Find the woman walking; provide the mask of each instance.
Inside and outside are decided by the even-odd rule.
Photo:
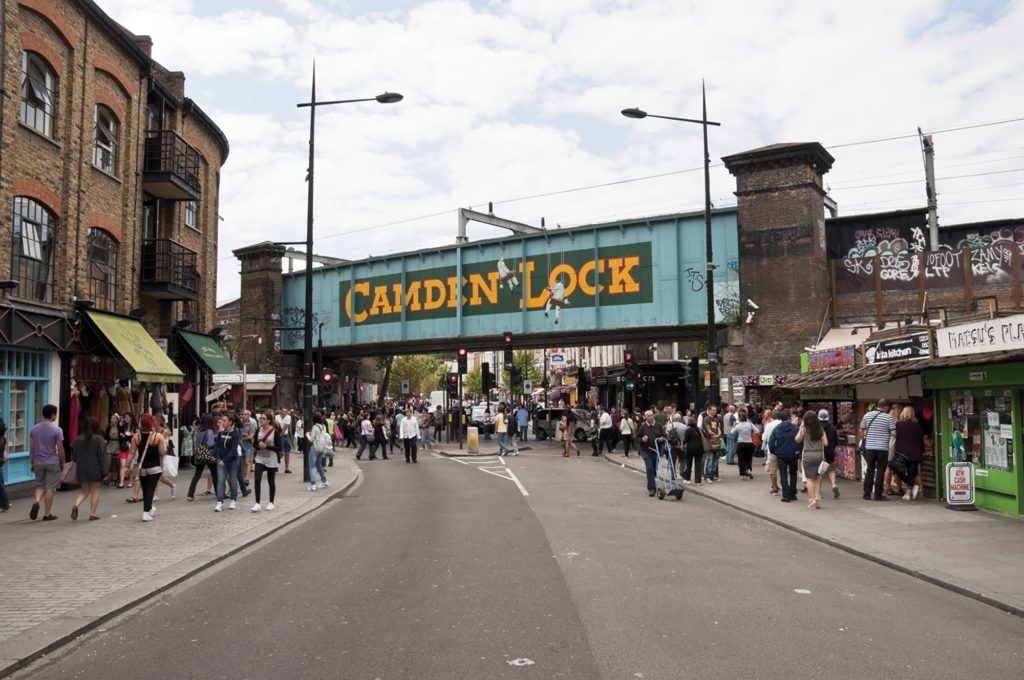
[[[370,447],[370,452],[369,459],[373,461],[376,457],[376,449],[380,445],[382,458],[388,460],[388,439],[387,432],[384,421],[381,415],[378,415],[374,418],[372,427],[373,437]]]
[[[230,501],[228,509],[232,510],[237,509],[238,481],[240,437],[238,417],[232,413],[223,413],[220,418],[221,431],[217,434],[214,446],[214,457],[217,463],[217,500],[214,511],[221,512],[228,488],[230,488]],[[313,456],[318,460],[319,456]]]
[[[278,434],[274,425],[273,415],[269,412],[258,416],[258,429],[254,439],[255,443],[254,453],[255,473],[254,487],[255,491],[255,503],[251,510],[258,513],[261,509],[261,500],[262,480],[265,473],[267,477],[268,489],[268,502],[265,508],[268,512],[275,509],[274,502],[276,491],[276,476],[278,468]]]
[[[100,489],[108,467],[106,449],[106,441],[99,433],[99,423],[95,417],[86,415],[82,420],[78,439],[72,444],[73,458],[76,463],[77,481],[81,488],[71,510],[71,520],[77,520],[81,503],[90,498],[90,520],[98,520],[97,510],[100,498]]]
[[[117,484],[120,472],[120,461],[118,455],[119,448],[118,429],[120,419],[117,413],[112,413],[106,428],[103,433],[106,444],[106,450],[107,456],[106,464],[107,472],[104,482],[104,487],[112,483]]]
[[[580,456],[580,451],[573,438],[573,431],[570,429],[568,415],[563,415],[558,424],[558,436],[563,444],[563,457],[569,457],[569,449],[571,448],[575,450],[577,456]]]
[[[801,426],[795,438],[797,443],[803,445],[801,457],[804,475],[806,480],[809,499],[808,508],[820,509],[820,495],[821,481],[819,468],[824,461],[824,450],[828,443],[827,437],[816,412],[811,410],[804,413]]]
[[[740,479],[753,479],[752,470],[752,460],[755,450],[755,446],[753,442],[753,432],[760,432],[760,428],[749,420],[746,408],[741,408],[737,413],[738,421],[733,427],[732,433],[736,440],[736,453]]]
[[[920,465],[923,460],[924,446],[924,434],[921,426],[917,421],[914,407],[909,405],[904,407],[900,413],[896,426],[894,449],[895,455],[902,455],[907,459],[906,468],[906,491],[902,497],[906,502],[918,497],[922,484],[920,473]]]
[[[623,443],[624,452],[624,456],[628,457],[633,445],[633,441],[635,429],[635,424],[629,409],[625,409],[620,419],[619,426],[620,437]]]
[[[693,483],[700,486],[702,482],[703,458],[704,451],[702,434],[697,425],[697,419],[691,415],[688,419],[686,428],[684,432],[682,446],[685,458],[685,467],[682,472],[684,483]]]
[[[323,464],[323,455],[316,447],[316,443],[320,435],[328,436],[323,417],[319,412],[314,412],[312,419],[312,427],[307,435],[309,478],[308,490],[312,491],[329,486]],[[320,478],[320,483],[315,482],[318,474]],[[383,449],[384,458],[387,458],[385,449]]]
[[[131,456],[138,462],[133,466],[138,469],[143,501],[143,514],[142,519],[145,523],[154,519],[155,511],[153,500],[162,472],[161,460],[166,451],[166,440],[163,436],[155,431],[154,417],[150,414],[144,414],[140,419],[140,429],[132,438],[130,446]]]
[[[204,415],[200,421],[199,428],[195,435],[192,458],[194,469],[193,477],[188,490],[187,501],[194,501],[196,487],[205,470],[209,470],[210,480],[215,488],[218,476],[216,462],[214,458],[213,451],[215,440],[213,419],[211,415]],[[208,488],[206,495],[211,494]]]
[[[131,412],[126,412],[121,417],[118,429],[118,457],[120,465],[120,472],[118,484],[118,488],[124,488],[126,482],[130,482],[130,467],[129,462],[131,458],[130,449],[131,442],[135,433],[135,426]]]

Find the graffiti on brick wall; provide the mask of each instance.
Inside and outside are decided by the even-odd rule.
[[[876,257],[859,258],[855,257],[843,259],[841,268],[837,273],[837,288],[839,292],[850,293],[874,289],[875,268],[877,267],[883,290],[910,290],[919,286],[922,265],[921,254],[905,251],[880,254]],[[959,251],[941,250],[923,254],[925,279],[929,287],[939,288],[963,285],[964,277],[963,253]],[[995,274],[995,270],[1009,263],[995,254],[978,252],[972,252],[972,271],[983,270],[993,277],[1004,273]],[[1004,275],[1010,275],[1007,268]]]
[[[293,345],[302,342],[304,334],[305,314],[305,309],[300,307],[289,307],[284,309],[284,327],[282,330],[285,334],[286,342]],[[315,333],[319,322],[325,319],[320,319],[315,312],[312,319],[313,328]]]
[[[845,259],[862,258],[868,258],[885,255],[892,255],[907,252],[915,253],[924,251],[926,247],[926,238],[922,229],[916,226],[911,228],[911,235],[909,239],[903,237],[899,228],[893,227],[875,227],[859,229],[854,232],[854,244],[845,255]]]
[[[972,275],[976,283],[992,284],[1009,283],[1013,280],[1012,266],[1014,248],[1024,254],[1024,243],[1009,243],[1000,241],[994,244],[971,249],[971,265]]]

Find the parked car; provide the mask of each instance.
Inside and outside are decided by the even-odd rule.
[[[482,436],[488,433],[484,429],[483,419],[485,411],[488,407],[484,404],[480,404],[472,407],[470,414],[470,418],[469,425],[478,428],[478,433]],[[490,405],[491,415],[491,424],[489,427],[493,428],[493,423],[497,408],[497,403]]]
[[[534,412],[532,434],[539,440],[544,440],[555,436],[557,425],[565,412],[565,408],[558,407],[554,408],[539,408]],[[577,425],[574,436],[577,441],[587,441],[592,435],[590,424],[593,419],[593,415],[590,411],[579,408],[572,409],[577,421]]]

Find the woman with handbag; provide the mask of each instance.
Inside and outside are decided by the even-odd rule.
[[[736,441],[736,454],[740,478],[753,480],[752,469],[752,461],[756,446],[753,438],[758,435],[758,443],[760,443],[760,430],[757,425],[749,421],[748,410],[741,407],[737,412],[737,422],[733,425],[732,433]]]
[[[120,472],[118,484],[118,488],[124,488],[125,484],[131,482],[131,472],[129,462],[131,458],[130,451],[130,445],[136,431],[134,420],[131,412],[126,412],[121,417],[118,429],[118,457],[120,465]]]
[[[276,491],[276,475],[278,468],[279,435],[275,426],[273,414],[268,412],[259,416],[258,421],[258,429],[254,438],[254,447],[255,479],[254,483],[255,503],[251,510],[258,513],[261,509],[261,493],[263,477],[266,473],[268,486],[268,502],[264,509],[268,511],[275,509],[274,502]]]
[[[808,508],[820,509],[820,502],[821,474],[828,469],[828,465],[825,461],[825,448],[828,444],[828,440],[816,411],[810,410],[804,413],[801,425],[795,439],[798,444],[802,444],[801,459],[809,497]]]
[[[105,448],[107,455],[107,468],[108,472],[103,486],[107,486],[111,483],[117,484],[120,472],[120,462],[118,454],[119,450],[119,440],[118,433],[120,421],[118,414],[114,413],[110,415],[108,425],[103,434],[106,443]]]
[[[100,497],[101,485],[108,467],[106,449],[106,441],[99,433],[100,425],[95,417],[87,415],[82,419],[78,437],[72,445],[73,457],[76,463],[77,482],[80,486],[80,490],[71,510],[71,520],[77,520],[80,506],[88,497],[90,500],[90,513],[89,520],[98,520],[97,510]]]
[[[153,520],[155,513],[153,499],[163,471],[161,463],[163,456],[166,452],[166,438],[155,430],[155,423],[153,415],[146,413],[140,418],[139,431],[133,436],[130,447],[134,466],[138,469],[143,501],[143,512],[142,521],[147,522]]]
[[[213,419],[211,415],[203,415],[195,435],[192,458],[194,469],[193,478],[188,489],[187,500],[194,501],[196,487],[205,470],[209,470],[211,483],[216,488],[217,474],[217,467],[214,459],[213,448],[215,440]],[[205,495],[212,493],[208,489]]]
[[[623,443],[624,451],[624,456],[628,457],[633,445],[633,441],[635,429],[635,423],[628,408],[623,411],[619,421],[619,428],[620,438]]]
[[[918,497],[922,484],[920,473],[920,465],[923,460],[924,448],[924,434],[921,425],[917,422],[915,409],[908,405],[903,408],[895,425],[896,429],[893,458],[891,465],[893,471],[906,483],[906,491],[902,497],[906,502]]]

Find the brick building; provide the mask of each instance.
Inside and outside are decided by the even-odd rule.
[[[0,111],[0,204],[11,216],[9,236],[0,263],[3,298],[0,302],[0,413],[14,429],[8,481],[26,474],[27,445],[23,435],[38,418],[41,405],[52,402],[62,407],[59,422],[71,436],[77,427],[70,417],[82,410],[104,417],[112,407],[100,393],[116,384],[131,392],[136,413],[149,403],[136,392],[138,386],[190,382],[197,359],[178,343],[176,328],[208,329],[214,325],[219,176],[229,150],[226,136],[185,93],[184,74],[166,69],[151,58],[151,39],[133,34],[112,20],[92,0],[13,0],[3,5],[0,85],[7,94]],[[170,351],[177,366],[163,352]]]

